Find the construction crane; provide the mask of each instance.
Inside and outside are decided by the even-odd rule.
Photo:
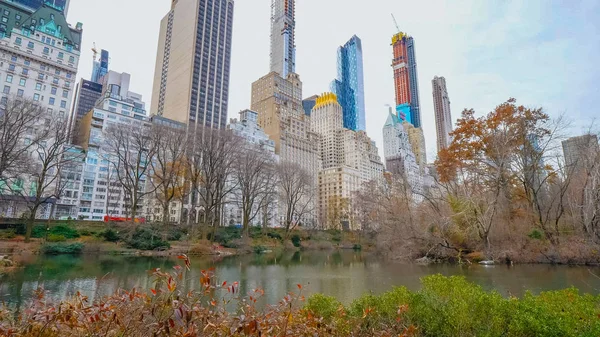
[[[391,15],[393,19],[395,26],[397,29],[398,33],[401,33],[401,31],[393,13],[391,13]]]

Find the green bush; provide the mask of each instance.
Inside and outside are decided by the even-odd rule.
[[[42,246],[42,252],[48,255],[71,254],[75,255],[81,253],[83,249],[84,245],[81,243],[50,243]]]
[[[127,246],[130,248],[144,250],[154,250],[158,248],[170,248],[170,245],[168,241],[163,241],[158,233],[150,229],[146,228],[137,228],[134,232],[129,240],[127,240]]]
[[[82,236],[92,236],[96,234],[97,233],[86,229],[83,229],[78,231],[81,237]]]
[[[543,233],[537,229],[534,229],[528,236],[529,238],[537,240],[541,240],[543,237]]]
[[[265,246],[259,245],[253,247],[253,250],[255,254],[260,254],[269,249]]]
[[[291,240],[294,246],[296,247],[300,247],[301,245],[301,239],[299,235],[298,234],[294,234],[293,236],[292,234]]]
[[[358,251],[362,250],[362,245],[360,244],[354,244],[353,246],[353,250]]]
[[[235,241],[241,239],[241,228],[233,226],[229,227],[224,227],[218,228],[215,237],[214,241],[225,247],[230,248],[237,248]]]
[[[49,233],[47,240],[49,242],[63,242],[67,240],[64,235],[50,234]]]
[[[181,228],[179,228],[173,227],[175,228],[170,228],[167,234],[167,240],[170,241],[179,241],[184,235],[185,234]]]
[[[59,225],[51,227],[50,228],[49,234],[60,235],[61,235],[68,239],[71,239],[80,237],[80,235],[77,231],[77,230],[71,227],[63,225]]]
[[[316,294],[311,296],[308,300],[305,308],[311,311],[315,315],[323,318],[328,321],[332,319],[342,305],[335,297],[330,296],[326,296],[322,294]]]
[[[537,295],[527,294],[521,299],[503,297],[496,292],[487,292],[477,285],[467,282],[464,277],[446,277],[439,275],[431,275],[422,279],[422,289],[416,292],[412,292],[402,286],[380,295],[365,295],[352,302],[350,306],[341,310],[333,309],[339,306],[334,299],[321,295],[314,295],[309,298],[305,308],[329,322],[360,322],[360,335],[367,335],[369,331],[398,326],[398,321],[404,326],[416,326],[419,336],[487,336],[491,337],[510,336],[600,336],[600,296],[582,295],[575,289],[547,292]]]
[[[117,242],[121,239],[120,238],[118,234],[115,230],[111,229],[107,229],[99,234],[105,240],[109,242]]]
[[[336,243],[340,243],[342,240],[342,232],[339,230],[332,229],[327,231],[331,237],[331,241],[335,242]]]

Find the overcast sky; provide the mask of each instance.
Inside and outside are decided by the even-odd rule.
[[[394,13],[401,29],[415,38],[420,91],[422,123],[425,133],[429,162],[435,160],[436,144],[431,81],[434,76],[445,76],[452,107],[452,116],[455,121],[464,108],[473,108],[480,114],[486,113],[511,96],[526,106],[541,106],[552,116],[566,114],[573,123],[572,134],[581,133],[600,112],[600,0],[459,1],[363,0],[296,0],[297,69],[304,84],[303,97],[327,91],[331,80],[336,76],[336,49],[355,34],[362,39],[364,59],[367,134],[375,140],[382,154],[382,127],[388,114],[384,104],[394,104],[391,37],[396,31],[390,13]],[[111,70],[131,73],[132,79],[131,90],[142,94],[149,110],[160,20],[169,11],[171,0],[72,0],[67,20],[72,24],[82,21],[84,29],[82,51],[78,76],[89,79],[92,66],[92,43],[111,52]],[[239,111],[250,106],[251,83],[269,71],[270,0],[236,0],[235,9],[229,107],[229,117],[235,117]]]

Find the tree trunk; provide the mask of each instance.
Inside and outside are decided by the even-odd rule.
[[[169,210],[169,202],[165,202],[163,205],[163,210],[162,215],[163,213],[163,217],[162,221],[165,226],[168,222]]]
[[[31,212],[28,219],[26,224],[26,228],[25,243],[31,242],[30,241],[32,230],[35,222],[36,216],[36,215],[39,205],[37,205],[31,209]]]

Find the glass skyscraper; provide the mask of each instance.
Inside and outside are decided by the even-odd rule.
[[[417,128],[421,127],[420,107],[417,68],[414,38],[401,32],[393,36],[392,43],[394,56],[392,64],[394,74],[396,101],[397,106],[405,104],[410,105],[410,109],[407,119],[413,126]]]
[[[362,49],[362,44],[360,39],[355,35],[343,46],[339,47],[338,51],[337,70],[338,78],[331,83],[331,91],[337,95],[339,104],[343,107],[343,122],[344,128],[356,131],[366,131],[366,125],[364,87],[363,58]]]

